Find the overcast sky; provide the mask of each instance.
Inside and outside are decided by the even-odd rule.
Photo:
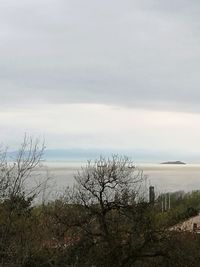
[[[200,0],[100,0],[0,0],[0,140],[14,147],[23,137],[24,132],[45,137],[48,148],[90,148],[121,149],[159,151],[170,151],[176,155],[180,153],[199,156],[200,161],[200,29]]]

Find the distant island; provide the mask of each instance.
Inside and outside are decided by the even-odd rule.
[[[168,164],[181,165],[186,165],[186,163],[185,162],[177,161],[167,161],[169,162],[164,162],[160,164]]]

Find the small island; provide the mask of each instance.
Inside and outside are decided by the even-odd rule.
[[[169,162],[164,162],[160,164],[167,164],[180,165],[186,165],[186,163],[181,161],[167,161]]]

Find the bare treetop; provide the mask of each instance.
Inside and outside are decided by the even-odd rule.
[[[112,155],[112,157],[107,159],[103,157],[101,157],[93,162],[88,160],[87,166],[81,169],[75,177],[77,183],[78,193],[80,200],[86,205],[100,203],[101,206],[106,205],[104,204],[111,206],[111,202],[116,204],[116,199],[118,199],[119,205],[126,194],[129,199],[131,198],[135,200],[138,195],[142,182],[144,179],[142,172],[138,171],[135,166],[132,160],[125,156]]]
[[[31,176],[33,172],[36,168],[40,166],[42,159],[45,147],[43,142],[41,142],[38,138],[34,139],[25,135],[24,139],[19,149],[15,158],[10,163],[8,156],[7,149],[1,151],[0,156],[0,198],[13,197],[19,195],[26,195],[30,197],[34,197],[34,196],[39,190],[41,184],[34,186],[28,190],[25,187],[27,181]]]

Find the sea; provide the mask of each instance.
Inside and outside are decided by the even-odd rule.
[[[141,164],[136,164],[136,169],[142,172],[145,178],[146,187],[154,186],[156,194],[171,192],[179,191],[190,192],[188,191],[200,190],[200,164],[173,165],[171,164],[153,164],[149,163]],[[80,171],[82,167],[86,166],[86,162],[80,162],[64,161],[62,162],[45,162],[39,172],[43,178],[48,178],[48,188],[46,191],[46,198],[55,198],[59,195],[61,195],[68,186],[72,186],[74,184],[75,180],[74,176]]]

